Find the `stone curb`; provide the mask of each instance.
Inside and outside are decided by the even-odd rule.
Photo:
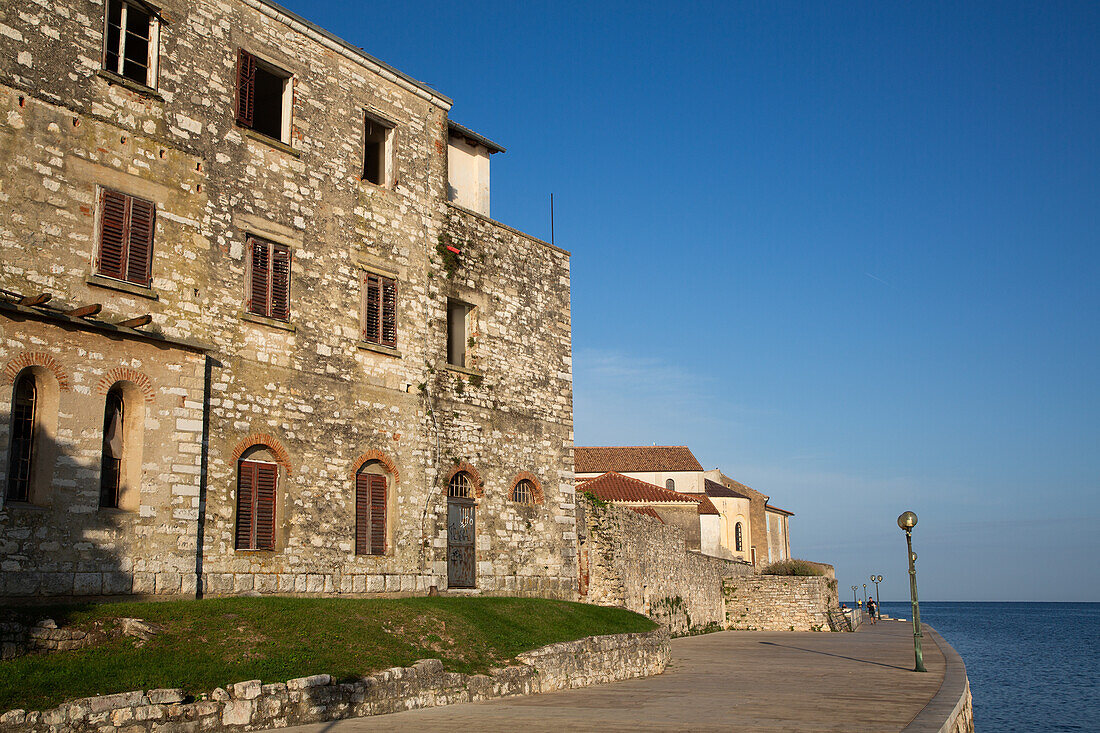
[[[554,644],[517,655],[520,664],[493,670],[490,675],[469,675],[446,672],[438,659],[418,660],[412,667],[396,667],[351,681],[334,681],[327,673],[272,684],[261,684],[260,680],[244,681],[214,690],[208,699],[185,703],[181,689],[142,690],[71,701],[51,710],[36,712],[13,710],[0,715],[0,731],[18,733],[95,733],[124,728],[127,733],[151,733],[161,729],[237,731],[271,729],[501,697],[539,693],[654,675],[663,672],[672,653],[668,631],[661,627],[651,632],[587,637],[576,641]]]
[[[943,654],[945,661],[944,678],[937,693],[904,729],[901,733],[972,733],[974,729],[972,699],[965,665],[960,655],[936,630],[926,624],[921,624],[923,633],[933,639]]]

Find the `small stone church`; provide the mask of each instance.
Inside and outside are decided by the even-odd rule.
[[[573,598],[576,584],[569,253],[490,219],[489,159],[505,149],[448,118],[452,100],[268,0],[60,0],[0,7],[0,278],[0,597],[155,594],[428,592],[432,588]]]

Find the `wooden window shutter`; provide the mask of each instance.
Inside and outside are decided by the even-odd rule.
[[[237,74],[238,102],[237,107],[237,122],[243,126],[250,128],[254,125],[256,58],[242,49],[238,53]]]
[[[114,191],[101,190],[100,244],[97,270],[98,274],[117,279],[123,279],[126,270],[127,248],[129,237],[130,197]]]
[[[370,474],[362,473],[356,473],[355,515],[355,554],[360,555],[370,554]]]
[[[257,464],[249,461],[240,461],[238,465],[237,506],[236,549],[255,549],[254,540],[254,504]]]
[[[250,284],[249,289],[248,311],[254,314],[265,316],[269,314],[270,298],[270,246],[263,240],[250,238],[249,243],[251,254]]]
[[[386,551],[386,478],[380,475],[370,474],[369,479],[370,488],[371,554],[384,555]]]
[[[255,549],[272,550],[275,545],[275,520],[277,479],[278,469],[277,465],[269,463],[257,463],[255,502]]]
[[[155,206],[152,202],[130,197],[130,214],[128,252],[125,280],[147,286],[151,278],[151,261],[155,222]]]
[[[280,245],[272,245],[271,282],[270,317],[282,320],[288,320],[290,313],[290,286],[291,252],[287,247]]]
[[[382,278],[382,308],[381,341],[384,346],[397,347],[396,307],[397,289],[396,281]]]
[[[363,340],[373,343],[381,343],[381,311],[382,305],[381,278],[373,274],[367,274],[365,278],[365,294]]]

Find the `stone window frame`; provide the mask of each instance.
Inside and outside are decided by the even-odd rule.
[[[152,282],[153,260],[157,221],[157,205],[155,201],[107,186],[97,184],[95,232],[95,246],[92,265],[94,283],[112,287],[116,282],[120,289],[147,297],[153,295]],[[105,271],[103,265],[105,240],[108,223],[107,207],[112,200],[123,206],[122,219],[117,225],[122,227],[119,245],[124,250],[120,253],[123,260],[120,264],[122,270],[117,272]],[[130,274],[131,256],[136,245],[139,250],[144,250],[145,270],[141,276],[135,277]],[[147,208],[148,221],[138,232],[134,230],[134,204]]]
[[[393,189],[397,187],[396,167],[398,132],[398,127],[396,123],[370,108],[363,108],[363,125],[362,138],[363,152],[360,179],[362,183],[385,189]],[[376,125],[384,130],[383,134],[381,163],[382,169],[380,181],[372,181],[367,174],[367,153],[369,144],[368,134],[372,125]]]
[[[234,72],[233,86],[236,90],[235,109],[235,124],[245,130],[253,137],[296,154],[292,146],[296,73],[291,70],[248,48],[242,46],[237,48],[237,61]],[[255,74],[256,70],[281,78],[284,82],[281,98],[280,134],[277,138],[255,128]],[[249,68],[252,72],[251,88],[247,89],[245,77],[249,75]]]
[[[134,512],[139,510],[143,465],[144,431],[147,404],[148,398],[143,387],[130,380],[118,380],[108,388],[104,401],[104,420],[100,466],[100,495],[98,505],[100,511],[119,511]],[[116,396],[121,404],[122,421],[121,430],[122,455],[118,460],[117,484],[113,487],[114,497],[107,497],[106,492],[111,488],[105,485],[108,462],[107,428],[106,419],[112,396]]]
[[[544,504],[544,494],[541,482],[534,474],[526,471],[522,471],[515,476],[512,481],[508,496],[509,501],[518,504],[525,506],[534,506]],[[529,485],[530,497],[529,501],[524,502],[517,499],[517,489],[524,481]]]
[[[282,494],[284,490],[285,467],[281,463],[277,450],[272,446],[262,443],[255,443],[245,450],[235,460],[234,490],[233,545],[236,553],[275,553],[279,548],[279,518],[282,513]],[[241,546],[241,523],[244,516],[242,509],[242,500],[243,496],[241,488],[242,468],[246,463],[255,472],[258,480],[260,467],[271,467],[274,479],[273,495],[270,501],[270,545],[260,546],[259,537],[258,515],[261,504],[257,490],[254,486],[249,500],[247,544],[252,546]]]
[[[155,93],[159,83],[159,67],[161,26],[163,19],[158,8],[141,0],[106,0],[103,4],[104,14],[102,36],[101,71],[107,76],[118,80],[128,85],[136,85],[139,90],[146,90]],[[124,30],[128,17],[129,10],[133,7],[140,8],[149,15],[149,33],[145,80],[141,81],[125,74],[126,57],[125,52],[126,36],[128,32]],[[113,32],[110,20],[111,6],[117,4],[120,8],[119,46],[115,68],[110,68],[108,56],[108,44]]]
[[[287,328],[291,322],[293,311],[293,268],[296,246],[266,234],[246,232],[245,241],[245,271],[244,314],[246,319]],[[263,313],[256,312],[256,306],[254,302],[255,285],[254,280],[254,262],[255,246],[258,242],[268,246],[268,258],[269,271],[267,275],[265,304]],[[271,315],[274,311],[274,262],[276,251],[285,253],[287,270],[285,287],[286,311],[285,315]]]
[[[4,447],[7,458],[0,506],[47,506],[50,500],[54,466],[58,450],[57,433],[61,391],[67,390],[67,386],[60,382],[53,370],[41,364],[31,363],[18,371],[13,377],[9,414],[8,445]],[[30,467],[25,497],[14,498],[10,497],[12,453],[15,447],[12,439],[16,389],[27,379],[33,380],[35,392],[35,402],[31,422],[30,449]]]
[[[372,449],[360,455],[353,461],[348,475],[352,486],[352,522],[353,551],[356,558],[390,557],[395,554],[395,539],[397,508],[397,488],[400,481],[400,472],[391,458],[380,450]],[[358,477],[365,473],[385,476],[386,480],[385,548],[383,553],[360,553],[355,537],[359,519],[358,508],[355,503],[358,487]]]

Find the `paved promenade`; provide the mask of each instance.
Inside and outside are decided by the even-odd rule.
[[[913,673],[912,624],[885,621],[852,634],[824,633],[725,632],[673,640],[673,659],[664,675],[588,688],[435,708],[292,728],[297,733],[355,733],[380,730],[551,731],[587,730],[610,731],[662,730],[701,731],[899,731],[906,727],[936,695],[944,676],[945,659],[931,635],[925,634],[924,652],[927,674]]]

